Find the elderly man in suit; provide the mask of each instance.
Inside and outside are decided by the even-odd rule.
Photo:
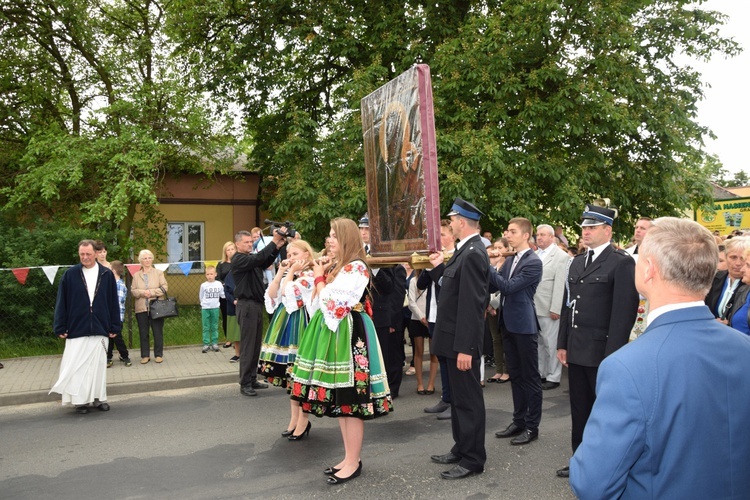
[[[537,318],[540,328],[538,343],[538,358],[539,372],[542,379],[542,390],[549,390],[559,387],[562,373],[562,366],[557,357],[557,340],[559,328],[559,321],[565,287],[565,280],[570,257],[555,244],[554,228],[546,224],[538,225],[536,240],[538,248],[536,254],[540,257],[543,267],[542,278],[534,297]]]
[[[565,304],[562,310],[558,340],[558,359],[568,370],[572,426],[571,441],[573,452],[579,447],[583,435],[583,431],[596,398],[596,382],[598,367],[605,358],[627,343],[636,317],[639,300],[634,281],[635,261],[625,252],[611,246],[612,224],[617,214],[613,209],[591,205],[587,205],[582,216],[582,236],[587,252],[574,258],[569,268]],[[566,466],[557,471],[558,477],[568,477],[570,469]]]
[[[489,263],[486,250],[479,236],[478,222],[482,214],[474,205],[457,197],[449,214],[453,233],[459,240],[456,250],[448,262],[443,264],[444,257],[442,251],[429,255],[433,270],[429,272],[433,281],[440,284],[440,298],[432,346],[434,353],[447,359],[451,397],[451,422],[454,445],[448,454],[431,456],[433,462],[444,464],[455,464],[454,468],[440,473],[443,479],[459,479],[483,472],[486,456],[484,437],[485,431],[485,408],[481,385],[480,370],[484,331],[484,313],[489,300],[487,267]]]
[[[508,372],[510,377],[514,407],[513,420],[504,430],[496,433],[496,437],[501,438],[513,437],[510,444],[517,445],[527,444],[538,438],[538,428],[541,420],[542,394],[538,363],[538,338],[539,327],[534,306],[534,296],[543,274],[542,260],[530,249],[529,241],[532,231],[532,225],[528,219],[519,217],[509,220],[506,238],[509,243],[516,251],[516,256],[506,259],[499,271],[489,266],[490,292],[499,291],[502,295],[498,313],[499,329],[501,333]],[[502,255],[493,252],[491,262],[496,263]]]
[[[651,303],[647,331],[643,335],[602,362],[597,379],[597,399],[584,433],[583,441],[571,461],[570,481],[578,498],[747,498],[750,493],[750,385],[747,379],[747,367],[750,363],[750,338],[717,322],[703,300],[714,275],[718,251],[710,232],[693,221],[673,218],[656,219],[643,242],[635,272],[636,287]]]
[[[734,237],[726,242],[725,251],[727,270],[716,272],[710,288],[705,298],[705,302],[716,318],[720,319],[726,324],[727,314],[732,308],[733,300],[739,289],[743,286],[742,281],[745,265],[745,252],[750,249],[750,237]]]

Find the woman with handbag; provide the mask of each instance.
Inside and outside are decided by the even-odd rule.
[[[135,313],[140,335],[141,365],[150,362],[149,327],[153,333],[155,362],[160,364],[163,360],[163,328],[164,318],[154,319],[150,317],[149,310],[151,302],[165,295],[168,289],[168,285],[163,272],[153,267],[154,256],[151,251],[145,249],[140,251],[138,258],[141,268],[133,277],[131,292],[135,300]]]

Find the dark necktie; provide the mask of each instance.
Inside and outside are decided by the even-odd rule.
[[[366,255],[370,256],[370,249],[369,244],[366,244],[365,247],[365,251]]]
[[[594,250],[589,250],[586,260],[585,265],[585,269],[588,268],[591,263],[592,263],[594,255]]]

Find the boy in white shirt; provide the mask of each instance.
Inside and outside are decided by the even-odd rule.
[[[216,352],[219,352],[218,339],[218,327],[220,311],[219,298],[225,298],[224,288],[222,283],[216,281],[216,270],[214,266],[207,266],[205,273],[207,281],[201,284],[199,294],[199,299],[202,311],[202,325],[203,347],[202,352],[206,353],[211,349]]]

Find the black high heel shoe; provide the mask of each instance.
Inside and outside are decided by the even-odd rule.
[[[303,433],[299,435],[291,434],[288,436],[288,440],[293,441],[297,441],[302,439],[308,434],[309,434],[311,427],[311,422],[308,421],[307,427]]]
[[[290,429],[292,430],[286,430],[281,433],[282,438],[283,437],[287,437],[293,434],[295,429]]]
[[[332,467],[328,467],[323,471],[325,475],[331,475],[335,474],[340,471],[340,469]],[[361,460],[359,462],[361,465]]]
[[[360,461],[357,469],[350,476],[343,478],[344,477],[339,477],[335,475],[330,475],[327,479],[327,484],[332,485],[342,484],[350,480],[360,476],[362,469],[362,462]]]

